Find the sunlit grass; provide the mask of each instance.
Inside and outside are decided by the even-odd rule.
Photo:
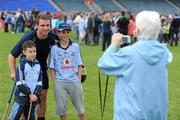
[[[98,58],[102,55],[101,46],[93,46],[81,45],[81,50],[83,58],[84,64],[86,65],[88,74],[86,82],[83,84],[84,94],[85,103],[86,115],[87,120],[100,120],[100,111],[99,96],[98,75],[98,71],[97,64]],[[8,99],[13,83],[10,79],[8,68],[7,59],[8,54],[11,49],[15,44],[22,36],[22,35],[0,32],[0,118],[3,113],[6,105],[8,101]],[[177,47],[169,47],[172,52],[174,56],[173,62],[169,65],[169,105],[168,120],[179,120],[180,118],[180,86],[180,48],[179,46]],[[108,89],[106,107],[104,115],[104,120],[112,120],[113,114],[113,97],[114,83],[115,79],[114,77],[110,77],[110,79]],[[48,97],[47,110],[47,120],[49,120],[60,119],[56,115],[56,108],[53,90],[53,85],[51,79],[50,81],[50,85]],[[78,118],[77,116],[74,108],[69,100],[68,112],[67,115],[69,120],[77,120]],[[102,84],[103,86],[103,91],[105,87],[105,77],[104,75]],[[72,38],[75,38],[74,31],[72,34]]]

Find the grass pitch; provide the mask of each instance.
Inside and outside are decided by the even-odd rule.
[[[84,95],[85,107],[86,113],[85,111],[86,119],[89,120],[100,120],[100,107],[99,96],[98,75],[98,71],[97,64],[98,58],[102,55],[101,46],[93,46],[81,45],[81,51],[83,58],[84,64],[86,65],[87,69],[87,73],[88,73],[86,82],[84,84],[83,82]],[[10,75],[9,73],[7,60],[8,54],[11,49],[15,44],[22,36],[22,35],[8,33],[0,32],[0,119],[2,115],[8,102],[8,98],[12,88],[13,84],[12,80],[10,80]],[[173,53],[173,61],[169,66],[169,101],[168,120],[179,120],[180,118],[180,46],[176,47],[169,47],[171,52]],[[106,106],[106,108],[104,114],[104,120],[112,120],[113,116],[113,97],[114,85],[115,77],[110,77],[107,95]],[[55,101],[54,97],[52,80],[50,78],[50,86],[48,96],[47,111],[46,116],[47,120],[52,120],[59,119],[59,118],[56,114]],[[68,120],[78,120],[76,113],[74,108],[69,100],[67,116]],[[103,79],[102,84],[103,90],[104,92],[105,84],[105,75],[101,78]],[[72,34],[72,38],[75,38],[75,36],[73,32]],[[103,91],[103,95],[104,97],[104,93]]]

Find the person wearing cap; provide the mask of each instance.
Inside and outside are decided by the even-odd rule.
[[[59,38],[59,42],[53,46],[50,53],[49,62],[50,74],[52,79],[54,83],[54,88],[56,103],[56,114],[61,117],[59,118],[62,120],[66,120],[68,98],[69,95],[76,110],[80,120],[84,120],[85,118],[84,114],[85,110],[84,108],[83,93],[83,89],[81,83],[82,65],[83,65],[81,56],[80,52],[80,48],[78,44],[71,41],[70,36],[71,31],[71,27],[68,23],[63,23],[59,25],[57,34]]]

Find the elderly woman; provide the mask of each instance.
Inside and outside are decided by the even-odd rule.
[[[119,48],[122,42],[122,35],[119,33],[113,35],[112,40],[112,44],[108,48],[103,55],[99,60],[98,65],[101,71],[108,75],[114,75],[118,77],[115,84],[114,103],[114,120],[166,120],[168,108],[168,83],[167,66],[172,60],[172,55],[165,44],[161,44],[157,39],[161,26],[160,17],[157,12],[149,11],[143,11],[138,14],[136,18],[136,31],[138,39],[136,43],[131,46],[128,46],[123,48]]]

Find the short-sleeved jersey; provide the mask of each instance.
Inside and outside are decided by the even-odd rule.
[[[53,68],[55,71],[56,76],[56,80],[67,82],[73,82],[78,80],[78,66],[81,65],[82,65],[82,61],[80,52],[80,48],[78,44],[71,41],[69,42],[69,46],[65,49],[61,47],[59,43],[58,43],[52,47],[49,59],[49,68]]]

